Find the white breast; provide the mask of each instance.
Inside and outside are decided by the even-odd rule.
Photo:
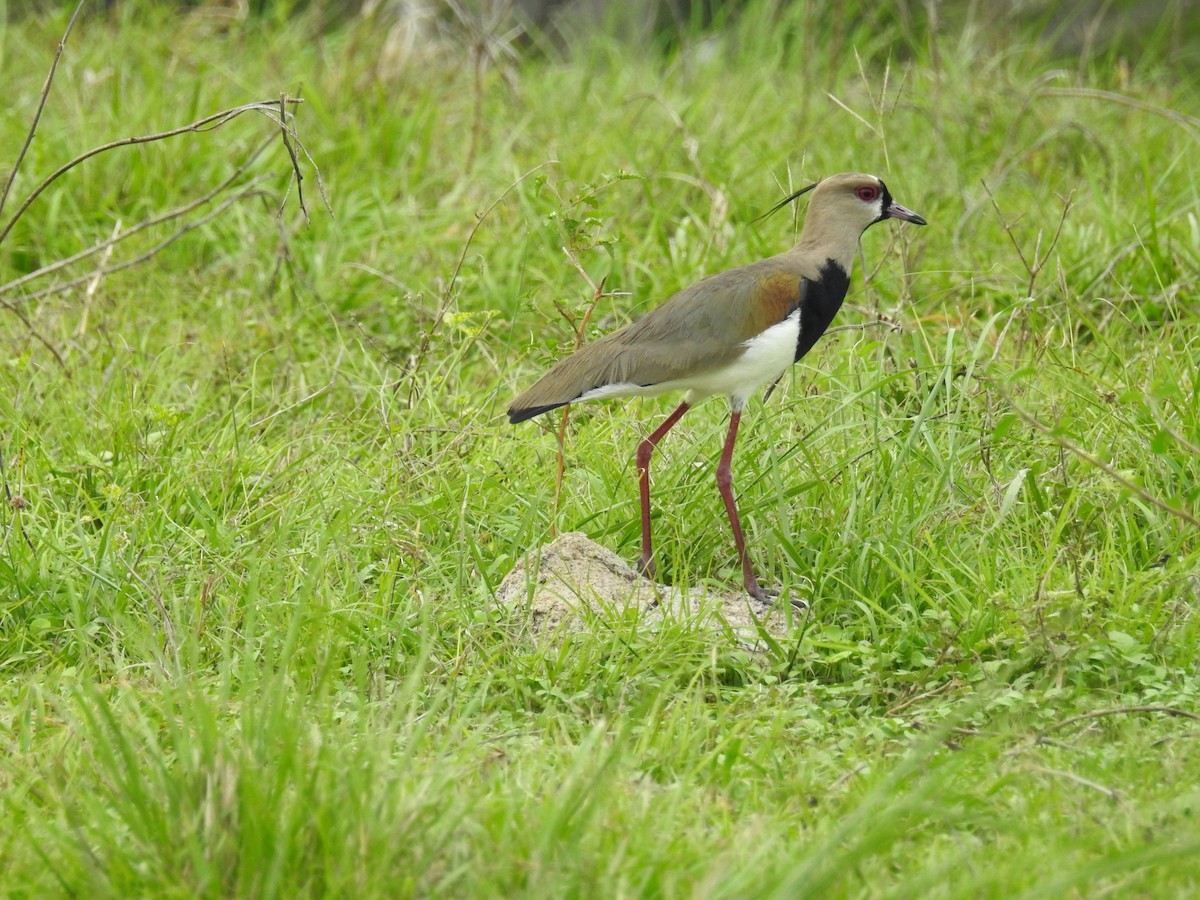
[[[784,320],[744,343],[744,351],[738,358],[725,366],[670,381],[644,386],[628,383],[617,383],[596,388],[579,396],[579,401],[612,397],[655,396],[681,390],[687,391],[686,402],[691,406],[713,395],[728,395],[733,409],[739,410],[758,387],[778,377],[794,362],[800,327],[798,309]]]

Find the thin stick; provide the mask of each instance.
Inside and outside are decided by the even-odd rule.
[[[241,166],[224,181],[197,199],[159,216],[146,219],[123,231],[118,236],[97,243],[73,255],[48,264],[34,271],[0,285],[0,294],[4,294],[40,277],[69,266],[94,254],[105,250],[149,228],[178,218],[206,204],[227,188],[239,177],[246,172],[253,162],[269,144],[273,137],[268,137],[254,149]],[[248,183],[247,187],[259,184],[266,176],[259,176]]]
[[[34,337],[49,351],[70,379],[71,373],[64,359],[56,347],[43,335],[35,328],[30,320],[19,308],[9,301],[0,298],[0,306],[15,314],[25,326],[27,331]]]
[[[1171,716],[1185,718],[1196,721],[1200,721],[1200,715],[1174,707],[1162,705],[1132,705],[1091,711],[1070,717],[1051,725],[1047,730],[1051,731],[1060,729],[1078,722],[1103,717],[1136,713],[1161,713]]]
[[[311,168],[324,206],[331,219],[336,219],[320,170],[314,159],[300,139],[295,127],[287,125],[286,115],[279,123],[285,145],[293,164],[293,169],[297,179],[298,193],[299,195],[301,177],[296,150],[303,156]],[[280,94],[279,108],[284,110],[286,103],[298,104],[304,102],[302,98]],[[306,220],[309,225],[307,210],[301,196],[300,204]]]
[[[1061,777],[1097,791],[1104,795],[1109,799],[1115,802],[1120,802],[1120,796],[1117,791],[1071,772],[1037,765],[1031,766],[1036,771],[1057,777]]]
[[[66,41],[86,0],[80,0],[72,15],[58,44],[40,96],[39,102],[25,140],[0,194],[0,214],[2,212],[16,177],[34,137],[52,85],[58,63],[65,50]],[[0,235],[1,242],[4,235]]]
[[[1026,296],[1032,297],[1037,278],[1052,254],[1060,238],[1068,215],[1072,207],[1074,191],[1065,199],[1061,215],[1052,239],[1044,254],[1040,253],[1043,232],[1039,231],[1031,262],[1027,259],[1013,231],[1012,226],[1005,217],[988,184],[981,178],[981,183],[1002,224],[1003,229],[1013,245],[1023,265],[1026,269],[1028,277]]]
[[[20,218],[46,188],[71,169],[92,157],[108,151],[122,147],[159,141],[183,134],[209,131],[222,126],[247,112],[258,112],[265,115],[296,139],[295,131],[289,128],[286,122],[277,118],[277,102],[260,102],[245,104],[218,112],[186,125],[154,134],[134,136],[107,143],[91,149],[59,167],[42,181],[25,199],[16,212],[0,232],[0,243],[2,243]],[[293,104],[301,103],[299,99],[291,98],[287,102]]]
[[[191,231],[204,225],[218,216],[235,203],[248,197],[259,195],[264,192],[252,187],[248,187],[224,201],[218,206],[202,217],[184,225],[171,235],[145,252],[132,258],[60,284],[49,287],[21,297],[13,302],[0,300],[0,304],[11,310],[16,311],[15,303],[23,303],[58,293],[62,293],[87,282],[99,274],[103,276],[135,266],[149,259]]]
[[[554,506],[555,514],[551,523],[551,537],[557,537],[557,518],[565,472],[565,437],[571,406],[568,404],[562,408],[559,426],[556,434],[557,440]],[[564,246],[564,251],[578,270],[593,288],[593,296],[576,328],[575,326],[574,351],[578,351],[582,347],[587,325],[597,305],[604,295],[604,286],[608,276],[603,277],[598,285],[594,283],[571,252]]]
[[[1055,433],[1051,428],[1023,409],[1009,398],[1009,403],[1021,419],[1056,442],[1062,448],[1102,471],[1145,501],[1165,512],[1183,520],[1196,527],[1200,527],[1200,519],[1186,510],[1173,506],[1148,492],[1120,473],[1110,465],[1062,436]]]
[[[327,384],[311,392],[304,397],[249,424],[250,429],[257,428],[279,416],[286,414],[329,392],[336,386],[338,371],[342,358],[340,353],[333,367],[333,374]]]
[[[288,131],[285,126],[281,131],[282,142],[291,161],[296,185],[298,204],[304,217],[306,225],[311,225],[307,209],[304,202],[302,184],[303,178],[296,152],[288,136]],[[280,122],[286,122],[287,116],[286,104],[288,99],[286,94],[281,94],[279,100],[279,110]],[[283,211],[283,204],[286,200],[286,193],[279,210],[281,215]]]
[[[1033,270],[1013,232],[1012,226],[1005,217],[985,180],[981,179],[981,183],[992,205],[995,210],[1005,232],[1017,253],[1028,274]]]
[[[916,702],[938,694],[961,684],[956,678],[952,677],[941,686],[926,691],[915,696],[910,696],[892,707],[885,714],[890,717],[896,715]],[[967,623],[965,616],[955,630],[944,642],[938,656],[928,670],[935,671],[939,668],[945,659],[954,643],[961,634]],[[909,692],[914,691],[918,685],[914,685]]]
[[[122,221],[118,218],[114,225],[112,236],[91,281],[89,282],[84,295],[84,303],[81,318],[76,330],[76,335],[81,336],[86,333],[92,304],[96,293],[102,280],[104,269],[108,264],[115,243],[121,231]]]
[[[409,374],[415,374],[416,369],[427,352],[433,335],[445,317],[453,300],[453,291],[462,269],[467,254],[483,221],[500,205],[510,192],[527,178],[542,168],[557,162],[556,160],[547,160],[527,171],[513,182],[481,213],[476,214],[476,220],[470,231],[461,251],[450,279],[443,294],[431,325],[423,334],[414,356],[416,362]]]
[[[887,710],[885,715],[889,717],[895,716],[906,709],[922,700],[933,697],[959,686],[961,684],[957,679],[951,678],[950,680],[937,687],[909,697]]]
[[[869,763],[861,763],[844,773],[829,786],[828,790],[830,792],[840,787],[860,772],[868,768]]]
[[[1027,295],[1032,296],[1034,280],[1048,261],[1059,241],[1068,215],[1072,207],[1074,192],[1073,189],[1063,204],[1063,209],[1054,234],[1046,251],[1038,263],[1037,272],[1031,274]],[[1040,232],[1039,234],[1039,246],[1040,244]]]
[[[18,530],[30,550],[35,550],[35,546],[25,530],[20,517],[20,511],[25,508],[28,504],[23,497],[12,493],[9,483],[2,449],[0,449],[0,481],[2,481],[6,500],[17,524]],[[5,536],[5,543],[7,543],[8,530]]]

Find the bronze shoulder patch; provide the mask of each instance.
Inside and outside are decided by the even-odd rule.
[[[784,320],[798,308],[802,294],[802,279],[797,273],[775,272],[765,276],[755,284],[747,299],[746,333],[751,337]]]

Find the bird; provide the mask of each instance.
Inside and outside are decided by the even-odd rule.
[[[606,398],[652,397],[679,391],[685,392],[682,402],[636,449],[641,515],[641,551],[637,570],[650,579],[656,575],[651,536],[649,469],[655,447],[688,410],[707,398],[724,394],[731,405],[728,430],[715,475],[733,534],[746,592],[759,602],[770,603],[772,596],[758,584],[748,553],[733,491],[732,456],[744,405],[761,385],[778,380],[792,364],[806,355],[828,327],[844,301],[862,234],[872,225],[889,218],[924,226],[925,218],[895,202],[884,182],[872,174],[842,173],[809,184],[780,201],[760,220],[811,191],[807,214],[796,245],[780,254],[713,274],[685,288],[628,325],[588,343],[558,363],[514,400],[506,413],[512,425],[573,403]]]

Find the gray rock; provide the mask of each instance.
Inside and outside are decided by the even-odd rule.
[[[787,603],[776,603],[772,608],[752,600],[743,592],[715,592],[702,588],[688,590],[651,583],[617,555],[578,532],[568,532],[519,561],[497,588],[497,600],[513,608],[527,610],[538,633],[588,630],[593,622],[625,615],[630,608],[637,608],[646,628],[655,629],[665,621],[683,621],[706,628],[748,649],[762,649],[761,629],[777,640],[786,637],[789,628]],[[805,613],[802,609],[790,608],[792,624],[797,626]]]

